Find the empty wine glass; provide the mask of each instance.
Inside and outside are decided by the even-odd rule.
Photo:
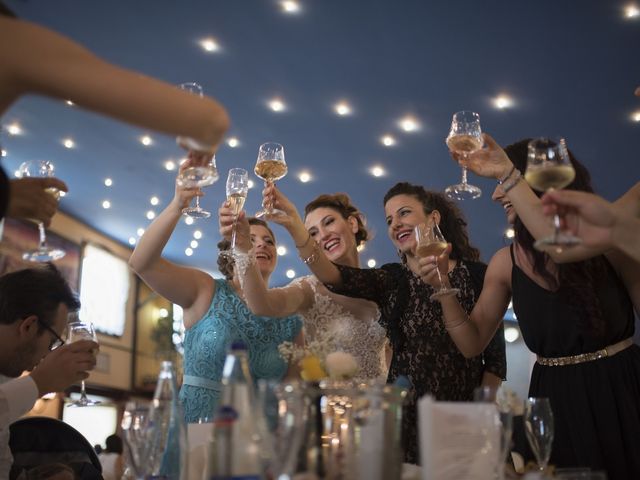
[[[504,467],[507,456],[511,448],[513,427],[513,412],[510,406],[507,393],[504,388],[492,386],[482,386],[474,389],[474,402],[492,403],[496,406],[501,426],[501,431],[499,461],[496,470],[496,478],[499,480],[503,479],[505,474]]]
[[[460,154],[466,160],[468,155],[482,148],[483,142],[479,114],[471,111],[462,111],[454,113],[450,131],[446,139],[446,144],[451,151]],[[457,200],[475,199],[481,196],[481,189],[467,182],[467,167],[463,164],[461,183],[449,186],[445,189],[445,193],[449,198]]]
[[[557,139],[539,138],[529,142],[528,147],[527,167],[525,174],[525,178],[532,188],[542,192],[563,188],[570,184],[575,177],[575,171],[570,159],[565,140],[561,138]],[[551,236],[540,239],[534,243],[534,248],[543,251],[549,248],[554,248],[559,251],[564,246],[573,246],[579,244],[581,240],[569,233],[560,231],[560,216],[556,213],[553,218],[554,232]]]
[[[421,257],[433,256],[438,257],[445,251],[448,245],[438,225],[433,219],[427,224],[421,223],[414,228],[414,232],[416,239],[416,255]],[[437,266],[436,270],[440,284],[440,288],[430,296],[431,301],[437,299],[438,297],[457,294],[460,290],[456,288],[448,288],[444,286],[440,270]]]
[[[248,173],[245,169],[239,168],[233,168],[229,170],[226,186],[226,192],[227,200],[230,204],[234,215],[230,250],[221,253],[232,256],[235,251],[237,221],[239,214],[242,210],[248,193],[249,185],[249,180]]]
[[[550,403],[548,398],[528,398],[525,402],[524,422],[526,437],[536,459],[539,468],[542,472],[548,464],[551,452],[554,435],[554,419]]]
[[[57,260],[65,256],[66,252],[62,249],[48,246],[46,236],[45,227],[42,222],[37,222],[39,231],[39,244],[37,249],[23,253],[23,259],[34,262],[48,262]],[[20,178],[31,177],[37,177],[41,178],[48,177],[54,177],[54,165],[49,161],[28,161],[21,164],[18,170]],[[58,200],[60,197],[60,192],[58,188],[51,187],[44,190]]]
[[[134,478],[139,479],[143,479],[145,475],[145,451],[147,443],[147,427],[149,408],[148,404],[135,401],[130,401],[126,403],[121,422],[123,436],[125,463],[127,468]]]
[[[68,324],[68,334],[67,343],[73,343],[80,340],[90,340],[97,343],[98,341],[93,324],[89,322],[77,321],[73,321]],[[79,399],[68,404],[67,407],[83,407],[99,405],[101,402],[88,399],[85,387],[85,381],[82,379],[81,386],[81,395]]]
[[[257,176],[265,181],[265,185],[272,184],[286,175],[288,170],[284,154],[284,148],[281,144],[271,142],[260,145],[257,161],[254,170]],[[265,207],[254,215],[258,218],[265,216],[266,217],[274,215],[283,214],[280,210],[272,208],[274,206],[269,204],[263,206]]]

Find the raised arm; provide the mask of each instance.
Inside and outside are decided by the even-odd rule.
[[[197,141],[198,150],[213,151],[221,141],[229,122],[226,112],[220,104],[211,98],[200,98],[182,91],[169,84],[105,62],[75,42],[50,30],[22,20],[0,16],[0,114],[22,94],[35,93],[72,101],[80,106],[132,124],[170,134],[189,137]]]
[[[192,308],[197,302],[205,304],[215,290],[215,284],[212,278],[205,273],[196,269],[181,266],[162,258],[162,252],[181,217],[181,210],[188,205],[193,197],[203,193],[198,189],[187,189],[176,185],[175,195],[172,201],[150,225],[140,239],[129,260],[130,267],[156,292],[170,301],[179,305],[186,310]],[[192,161],[192,157],[182,165],[180,171],[188,167]],[[195,317],[199,318],[202,316],[196,313]]]

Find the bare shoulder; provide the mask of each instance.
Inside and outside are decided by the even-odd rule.
[[[510,251],[510,247],[508,246],[502,248],[495,253],[491,259],[488,266],[485,281],[493,282],[510,286],[511,282],[511,275],[512,263]]]

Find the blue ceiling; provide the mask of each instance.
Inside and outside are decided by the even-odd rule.
[[[278,185],[301,208],[319,193],[348,192],[365,214],[376,235],[362,254],[363,265],[372,257],[379,265],[396,259],[386,233],[381,197],[395,182],[407,180],[439,190],[459,180],[460,170],[450,159],[444,142],[453,112],[466,108],[480,112],[483,128],[504,145],[526,136],[563,135],[578,157],[591,169],[598,192],[615,199],[640,178],[637,150],[640,146],[640,122],[632,122],[632,114],[640,110],[640,99],[632,95],[640,80],[640,17],[625,18],[626,1],[550,1],[298,0],[301,12],[287,15],[276,0],[139,0],[133,1],[7,0],[18,15],[70,36],[107,60],[175,84],[194,80],[226,106],[233,122],[228,135],[239,138],[239,147],[221,146],[217,158],[222,180],[205,190],[203,205],[214,212],[224,197],[224,180],[229,167],[253,168],[259,144],[270,140],[284,144],[290,173]],[[148,223],[146,211],[159,211],[172,198],[174,173],[163,168],[165,161],[182,157],[174,139],[122,124],[52,100],[28,97],[19,100],[2,118],[4,126],[19,122],[24,134],[12,136],[3,131],[4,165],[11,172],[24,160],[47,159],[55,163],[59,177],[68,183],[71,193],[61,201],[61,209],[124,244]],[[486,261],[504,242],[505,219],[501,208],[490,203],[494,182],[471,176],[469,181],[484,188],[483,198],[461,204],[468,219],[471,236]],[[214,217],[189,226],[181,222],[164,253],[174,261],[215,271],[217,223]],[[275,232],[289,252],[280,259],[272,284],[286,284],[285,270],[292,268],[298,275],[306,272],[283,229]],[[398,128],[398,120],[408,114],[419,120],[422,128],[409,134]],[[197,43],[204,37],[214,37],[221,47],[219,52],[207,53]],[[261,188],[253,188],[246,203],[249,213],[258,209]],[[503,93],[515,101],[510,108],[496,109],[491,100]],[[184,254],[197,228],[204,234],[191,258]],[[340,117],[333,112],[334,103],[347,100],[354,113]],[[268,100],[280,97],[288,108],[276,114],[267,107]],[[379,140],[383,134],[393,134],[398,144],[386,148]],[[368,172],[373,165],[383,166],[387,175],[375,178]],[[302,184],[297,177],[302,170],[310,171],[313,180]],[[144,148],[138,137],[149,133],[155,143]],[[70,136],[77,146],[67,150],[60,142]],[[154,194],[161,200],[156,208],[148,202]],[[114,179],[111,188],[104,185],[105,177]],[[112,208],[101,208],[107,198]]]

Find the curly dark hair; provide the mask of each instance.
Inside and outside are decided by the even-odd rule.
[[[365,217],[351,201],[350,197],[345,193],[336,193],[334,194],[322,194],[310,202],[305,207],[305,218],[313,211],[319,208],[329,208],[337,212],[346,220],[351,216],[357,219],[358,230],[355,235],[356,245],[364,244],[370,238],[370,234],[366,227],[366,221]]]
[[[444,236],[452,245],[452,251],[449,258],[460,260],[478,261],[480,257],[480,253],[478,249],[471,245],[466,228],[467,224],[461,211],[454,203],[449,200],[441,193],[428,190],[421,186],[411,184],[407,182],[399,182],[390,189],[385,195],[383,201],[383,206],[393,197],[400,195],[407,195],[412,196],[422,203],[424,212],[427,216],[436,209],[440,213],[441,219],[439,226]]]
[[[227,280],[231,280],[233,277],[233,271],[234,263],[233,259],[224,255],[218,255],[217,263],[219,271],[224,275]],[[253,217],[248,218],[249,225],[260,225],[267,229],[275,242],[275,236],[273,232],[266,222],[260,219]],[[217,243],[217,246],[220,252],[229,250],[231,246],[231,241],[224,239]]]
[[[597,335],[603,332],[604,322],[597,293],[596,284],[597,279],[605,278],[607,264],[604,256],[598,256],[581,262],[557,264],[557,276],[547,268],[549,257],[546,253],[536,250],[533,245],[535,240],[518,216],[514,223],[515,241],[521,246],[533,263],[533,271],[540,276],[548,283],[552,290],[557,290],[582,319],[580,327]],[[572,152],[568,150],[569,157],[575,171],[575,179],[565,188],[580,191],[593,192],[590,173],[575,157]],[[526,138],[507,146],[504,150],[516,168],[524,173],[527,165],[528,145],[532,139]],[[536,191],[537,196],[543,195]]]

